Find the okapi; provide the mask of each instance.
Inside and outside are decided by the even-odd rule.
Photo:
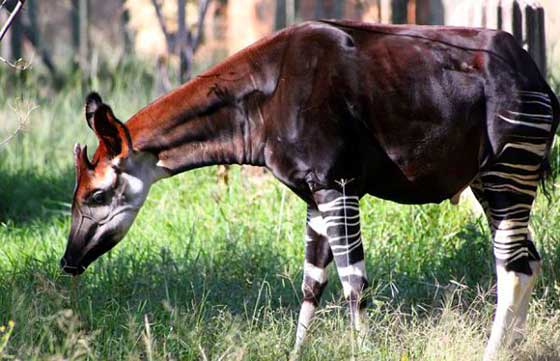
[[[125,236],[154,182],[194,168],[220,164],[248,164],[264,167],[308,204],[302,302],[296,337],[296,349],[301,345],[327,281],[326,267],[334,260],[350,310],[350,318],[354,329],[365,330],[362,293],[368,285],[360,232],[359,199],[366,194],[406,204],[438,203],[453,198],[469,185],[484,208],[492,231],[498,290],[497,311],[484,358],[491,359],[500,345],[522,336],[530,296],[541,262],[527,226],[539,181],[543,180],[549,167],[547,159],[559,119],[560,104],[526,51],[508,33],[484,29],[381,25],[344,21],[308,22],[285,29],[258,42],[140,110],[123,124],[95,92],[86,97],[86,120],[100,141],[90,163],[85,146],[74,146],[77,181],[72,208],[72,223],[67,248],[60,264],[65,272],[77,275]]]

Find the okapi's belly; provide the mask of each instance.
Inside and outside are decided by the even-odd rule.
[[[480,135],[477,129],[471,129],[465,136],[450,140],[436,139],[421,146],[406,144],[382,150],[384,154],[380,154],[365,160],[368,171],[366,187],[366,192],[380,198],[406,204],[438,203],[451,198],[466,188],[479,172]]]
[[[472,173],[456,178],[452,185],[446,184],[444,179],[448,179],[447,175],[436,175],[414,181],[403,181],[401,176],[394,174],[387,174],[387,182],[376,183],[367,189],[369,195],[403,204],[415,204],[440,203],[457,195],[469,185],[472,180],[476,175],[476,171]]]

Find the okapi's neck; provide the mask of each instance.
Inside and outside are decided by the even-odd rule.
[[[249,49],[230,58],[229,60],[152,103],[132,117],[126,124],[130,132],[132,143],[135,150],[152,153],[158,157],[158,166],[173,174],[208,165],[225,164],[241,164],[264,165],[264,125],[265,121],[261,108],[267,101],[275,88],[278,80],[278,61],[271,61],[273,56],[278,57],[278,49],[263,46]]]

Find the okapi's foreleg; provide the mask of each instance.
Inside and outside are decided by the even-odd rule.
[[[348,194],[344,191],[344,184],[341,190],[328,189],[315,192],[314,197],[324,222],[329,244],[333,254],[339,277],[342,283],[345,298],[349,301],[351,325],[362,334],[366,332],[367,328],[363,311],[366,303],[362,296],[363,291],[368,285],[364,259],[364,254],[360,230],[359,197]]]
[[[305,251],[304,272],[302,285],[303,299],[299,316],[297,328],[295,349],[299,349],[304,340],[308,328],[314,316],[317,305],[318,306],[322,293],[328,282],[327,271],[327,267],[331,262],[333,258],[332,253],[327,238],[326,228],[321,215],[318,210],[308,207],[306,224]]]

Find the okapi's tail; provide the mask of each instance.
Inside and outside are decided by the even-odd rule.
[[[553,89],[548,88],[548,95],[552,109],[552,121],[551,134],[549,142],[547,145],[546,153],[540,168],[541,174],[540,176],[542,189],[543,193],[550,203],[551,200],[551,196],[548,188],[548,184],[551,178],[554,173],[551,165],[550,158],[555,137],[560,121],[560,104],[558,99],[556,95],[552,90]]]

